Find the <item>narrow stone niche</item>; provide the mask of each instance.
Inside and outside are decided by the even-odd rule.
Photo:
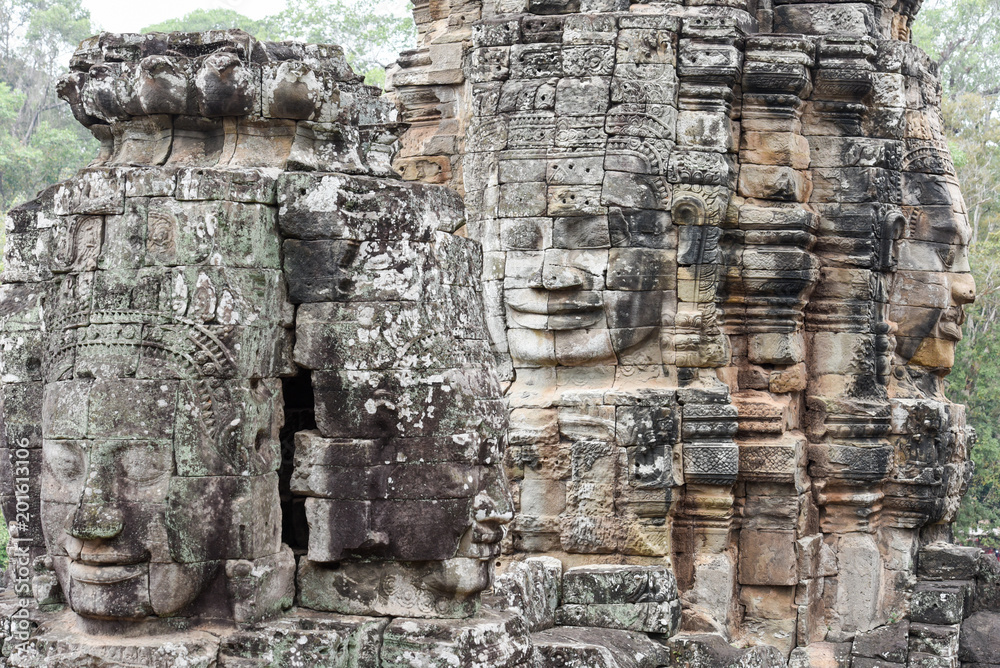
[[[295,450],[294,435],[299,431],[316,429],[314,402],[311,373],[309,369],[299,368],[297,374],[282,379],[285,421],[280,433],[281,455],[281,464],[279,470],[279,493],[282,515],[282,541],[297,552],[307,550],[309,534],[304,505],[305,497],[293,497],[290,490],[290,483],[293,471]]]

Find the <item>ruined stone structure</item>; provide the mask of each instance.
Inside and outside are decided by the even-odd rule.
[[[1000,666],[1000,566],[977,550],[950,545],[950,527],[970,471],[964,410],[941,391],[974,289],[967,262],[968,224],[941,128],[938,82],[925,56],[907,42],[915,4],[635,4],[612,0],[489,0],[416,6],[421,48],[402,54],[387,97],[361,83],[336,46],[259,42],[240,32],[96,36],[79,47],[59,93],[103,145],[95,164],[9,213],[0,298],[0,503],[12,529],[0,666],[271,666],[533,668]]]
[[[470,237],[483,241],[486,312],[512,412],[507,466],[517,507],[508,552],[553,554],[565,564],[671,562],[680,587],[686,629],[713,631],[779,647],[783,652],[821,641],[844,642],[906,614],[920,548],[946,538],[969,472],[964,411],[944,398],[940,381],[952,366],[965,304],[975,299],[965,251],[970,231],[941,128],[939,86],[926,56],[907,41],[916,5],[709,2],[632,4],[607,0],[498,2],[417,6],[421,48],[404,55],[392,80],[409,128],[395,164],[404,177],[448,184],[465,193]]]
[[[395,107],[351,72],[339,47],[259,43],[241,32],[157,35],[103,35],[83,43],[59,89],[79,119],[104,141],[95,164],[10,214],[3,280],[3,400],[8,484],[2,497],[27,569],[12,572],[20,599],[29,589],[41,614],[33,641],[18,644],[16,623],[5,646],[12,665],[172,665],[186,656],[195,665],[294,665],[306,649],[283,639],[298,629],[319,629],[313,653],[337,656],[338,665],[376,665],[415,633],[393,628],[388,617],[463,619],[477,614],[512,509],[502,463],[507,418],[488,343],[478,282],[481,261],[475,243],[452,233],[465,220],[460,197],[443,187],[401,182],[388,165],[397,130]],[[511,649],[526,653],[526,634],[515,615],[479,616],[454,633],[511,634]],[[251,636],[231,636],[235,629],[277,618],[285,620]]]

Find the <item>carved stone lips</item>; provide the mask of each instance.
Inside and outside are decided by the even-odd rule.
[[[502,526],[489,526],[477,523],[473,529],[473,541],[480,544],[492,544],[499,543],[503,538],[504,534],[504,530]]]
[[[561,315],[599,310],[603,308],[603,300],[599,292],[584,292],[566,293],[538,290],[529,297],[525,296],[511,297],[507,299],[508,306],[513,310],[525,313],[545,315]]]
[[[106,585],[115,584],[146,575],[148,571],[148,564],[144,563],[128,565],[93,565],[72,561],[69,566],[69,575],[73,581],[85,584],[100,585]]]
[[[533,290],[529,293],[510,295],[507,299],[507,305],[515,322],[530,329],[546,329],[561,330],[591,327],[604,319],[604,305],[601,293],[586,291],[569,292],[538,290]]]
[[[943,311],[938,323],[938,330],[942,338],[946,340],[960,341],[963,337],[962,328],[966,317],[962,306],[952,306]]]

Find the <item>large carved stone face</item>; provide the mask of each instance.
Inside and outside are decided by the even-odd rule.
[[[895,278],[897,300],[890,308],[890,319],[896,323],[897,354],[905,363],[926,368],[948,370],[954,365],[955,346],[962,337],[962,325],[965,319],[963,307],[975,300],[975,287],[968,263],[968,248],[969,228],[964,215],[948,212],[946,219],[930,222],[931,230],[938,242],[912,238],[902,240],[899,245],[900,265]],[[911,219],[911,230],[928,222],[929,215],[926,211],[914,210]]]
[[[925,138],[909,139],[902,181],[904,223],[896,251],[898,265],[893,284],[894,288],[890,300],[889,319],[897,324],[896,337],[898,362],[938,372],[946,372],[954,366],[955,346],[962,339],[963,307],[975,300],[975,287],[968,261],[968,247],[971,231],[952,165],[934,116],[929,116],[920,123],[912,123],[910,131]]]
[[[282,419],[280,382],[276,377],[282,291],[277,264],[277,241],[263,236],[255,247],[265,268],[242,268],[246,260],[239,234],[258,234],[274,223],[262,205],[212,201],[180,202],[172,198],[107,198],[123,208],[118,214],[101,214],[99,194],[124,190],[114,172],[95,172],[61,186],[61,207],[86,210],[87,215],[55,215],[55,240],[45,317],[50,336],[43,360],[41,519],[47,550],[70,608],[86,617],[114,620],[201,614],[199,595],[226,562],[272,558],[280,552],[280,513],[277,495],[278,433]],[[217,600],[214,614],[227,614]],[[204,263],[213,254],[215,267]]]
[[[651,339],[656,343],[663,299],[663,271],[672,260],[662,248],[641,247],[642,240],[663,246],[667,234],[656,211],[623,211],[618,207],[606,215],[510,219],[503,222],[502,244],[508,252],[504,297],[508,327],[507,334],[511,355],[517,365],[569,366],[619,363],[619,359]],[[569,158],[560,166],[565,169],[578,166]],[[655,351],[647,354],[647,362],[659,361]],[[632,235],[629,226],[643,230]],[[550,238],[552,247],[541,249]]]
[[[144,380],[113,378],[69,380],[47,384],[41,483],[42,522],[48,553],[52,555],[59,581],[73,610],[83,616],[105,619],[137,619],[178,614],[195,601],[224,560],[251,559],[278,551],[279,516],[276,475],[190,475],[206,463],[219,464],[197,454],[206,441],[200,439],[197,404],[204,398],[196,384],[175,380]],[[268,405],[277,398],[272,390],[228,388],[233,395],[243,396],[243,407],[233,415],[223,441],[244,449],[247,435],[269,438],[273,432]],[[272,465],[250,459],[244,471],[255,473]],[[216,388],[211,400],[224,404],[226,396]],[[224,417],[221,410],[210,418]]]
[[[469,190],[485,190],[481,200],[474,196],[470,207],[485,218],[470,234],[482,241],[487,257],[487,280],[497,280],[498,288],[487,307],[495,317],[491,333],[502,349],[508,349],[515,367],[598,366],[655,366],[672,363],[660,349],[664,325],[672,325],[678,287],[677,230],[671,218],[672,190],[679,177],[668,179],[673,149],[678,144],[677,79],[673,33],[661,26],[618,30],[611,15],[586,15],[539,21],[508,47],[484,46],[473,53],[472,76],[476,110],[463,166]],[[482,25],[477,37],[483,45],[499,43],[491,25]]]
[[[508,419],[481,318],[482,301],[478,291],[465,283],[478,273],[468,262],[479,249],[466,239],[442,232],[421,232],[428,221],[423,197],[437,197],[436,216],[461,218],[457,195],[404,183],[380,185],[375,196],[364,180],[336,175],[303,174],[288,181],[281,215],[291,219],[318,196],[328,196],[344,212],[373,212],[395,236],[363,243],[345,253],[343,240],[286,241],[285,262],[290,298],[302,301],[297,310],[294,360],[310,373],[316,428],[295,433],[295,462],[290,484],[291,493],[302,497],[309,529],[308,550],[299,565],[300,606],[346,614],[457,617],[475,613],[478,593],[489,585],[492,561],[498,556],[504,525],[513,518],[512,502],[502,466]],[[336,258],[351,287],[330,291],[314,275],[318,250]]]
[[[120,438],[131,434],[121,432],[102,439],[45,439],[43,447],[42,497],[43,525],[49,553],[55,556],[57,575],[74,612],[95,618],[128,619],[173,614],[195,599],[218,562],[180,563],[174,557],[198,537],[185,530],[185,522],[173,522],[167,500],[174,474],[174,448],[157,423],[145,423],[150,439]],[[142,388],[130,383],[69,381],[50,385],[48,391],[60,405],[50,421],[71,417],[72,412],[87,411],[86,405],[59,399],[56,395],[105,405],[127,421],[161,418],[173,410],[178,398],[178,382],[172,381]]]

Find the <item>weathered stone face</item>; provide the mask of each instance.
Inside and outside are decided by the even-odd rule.
[[[391,81],[404,118],[413,122],[395,162],[407,179],[450,183],[465,193],[470,235],[484,243],[484,291],[491,337],[503,358],[511,422],[508,468],[517,507],[508,554],[546,553],[568,564],[634,563],[671,556],[684,604],[684,628],[740,633],[784,650],[825,639],[836,643],[883,624],[907,599],[917,548],[948,529],[966,480],[969,437],[962,408],[943,400],[941,380],[953,364],[965,306],[975,297],[967,260],[969,229],[941,129],[939,88],[928,58],[908,42],[912,6],[879,7],[816,3],[641,5],[539,2],[488,3],[415,14],[423,45],[402,59]]]
[[[452,234],[464,215],[456,197],[441,190],[388,181],[381,145],[392,144],[391,108],[360,83],[335,47],[259,43],[237,32],[199,35],[102,35],[83,44],[61,89],[82,122],[108,141],[97,163],[13,213],[4,278],[4,331],[13,351],[3,380],[5,424],[37,419],[40,429],[21,440],[37,454],[30,490],[41,520],[34,536],[60,586],[44,597],[54,603],[62,597],[80,616],[117,621],[173,616],[251,622],[277,613],[292,604],[295,558],[280,537],[310,529],[308,558],[319,564],[373,558],[395,569],[398,587],[437,591],[426,615],[465,616],[475,611],[512,508],[501,465],[506,421],[490,362],[476,284],[478,250]],[[308,416],[320,429],[284,435],[283,377],[306,374]],[[356,592],[342,592],[352,606],[368,613],[390,614],[366,598],[365,587],[383,585],[378,575]],[[278,175],[297,167],[343,170],[337,173]],[[282,465],[281,439],[297,449]]]
[[[465,181],[483,203],[476,208],[473,231],[483,242],[487,260],[484,277],[492,287],[488,312],[506,327],[492,331],[499,347],[509,353],[515,368],[591,366],[612,374],[615,366],[651,369],[673,362],[672,340],[664,328],[672,325],[677,306],[678,221],[671,220],[673,186],[664,173],[675,151],[676,86],[676,20],[629,20],[616,50],[617,18],[609,15],[553,21],[551,31],[510,36],[507,20],[484,22],[477,27],[472,53],[473,99],[480,101],[470,127],[469,153],[465,161]],[[703,247],[687,245],[685,262],[698,264]],[[510,60],[509,70],[486,67],[494,56]],[[597,21],[590,32],[573,32],[578,20]],[[689,196],[694,218],[705,208],[698,195]]]
[[[41,498],[42,528],[63,591],[75,612],[97,618],[134,619],[178,614],[194,601],[227,559],[265,560],[281,553],[276,469],[280,461],[281,386],[276,377],[289,362],[282,352],[283,320],[290,308],[284,298],[274,216],[265,204],[218,199],[184,200],[174,198],[175,171],[160,177],[171,186],[155,194],[124,169],[95,169],[54,189],[51,201],[54,247],[48,268],[53,278],[37,286],[49,295],[42,320],[50,336],[43,351]],[[86,192],[107,192],[108,204],[96,211]],[[190,187],[204,180],[200,174],[186,172],[179,178]]]
[[[14,571],[42,608],[39,635],[11,654],[11,665],[134,664],[186,655],[200,665],[253,666],[310,662],[342,666],[591,666],[872,664],[955,665],[960,651],[980,658],[979,640],[961,649],[961,623],[975,611],[974,634],[990,627],[996,576],[973,552],[943,545],[970,472],[964,408],[944,400],[942,388],[974,289],[967,264],[968,223],[944,143],[934,68],[906,39],[914,7],[816,4],[632,5],[609,1],[504,1],[416,7],[423,48],[404,54],[391,80],[407,126],[393,176],[388,163],[397,141],[396,109],[355,77],[337,47],[257,42],[243,33],[102,36],[84,41],[59,89],[78,119],[103,141],[96,164],[10,213],[0,298],[0,502],[30,554]],[[169,653],[143,634],[211,623],[213,632],[164,637]],[[497,563],[505,571],[484,598]],[[735,650],[727,641],[769,646]]]
[[[507,263],[510,281],[504,281],[503,303],[508,324],[507,341],[514,364],[518,366],[581,366],[616,363],[618,355],[637,354],[636,349],[648,342],[652,350],[646,352],[648,363],[657,358],[660,316],[664,298],[663,291],[630,289],[644,287],[643,280],[656,284],[657,267],[673,263],[660,248],[636,250],[627,245],[610,249],[609,215],[561,218],[557,223],[552,218],[510,219],[502,233],[509,237],[508,244],[500,248],[511,253]],[[545,235],[559,235],[571,248],[541,249]],[[638,277],[638,265],[652,268],[653,277]],[[664,244],[669,242],[670,232],[659,230],[653,232]],[[573,169],[576,165],[570,160],[556,168]],[[576,197],[567,190],[566,200]],[[537,229],[557,225],[561,229]],[[567,236],[585,237],[578,241]]]
[[[955,344],[962,338],[963,306],[975,300],[975,288],[968,262],[968,246],[971,230],[951,160],[943,139],[938,108],[932,107],[909,117],[907,127],[906,152],[903,158],[903,215],[896,224],[902,226],[895,249],[897,265],[893,283],[893,297],[888,316],[896,325],[896,355],[899,362],[945,374],[954,364]]]
[[[465,617],[478,610],[478,593],[487,587],[504,528],[513,514],[502,463],[507,421],[482,320],[482,301],[474,280],[481,269],[473,243],[449,233],[463,220],[459,198],[439,188],[364,179],[300,174],[285,178],[279,186],[286,269],[292,302],[299,302],[294,360],[311,371],[317,430],[297,433],[290,492],[302,496],[309,529],[308,553],[299,563],[300,605],[347,614],[400,615],[418,617]]]

